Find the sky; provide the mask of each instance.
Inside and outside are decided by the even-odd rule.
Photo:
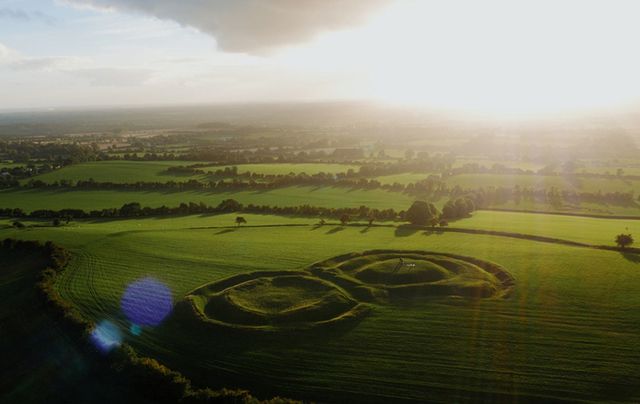
[[[0,110],[81,107],[289,101],[367,100],[385,103],[503,113],[573,110],[624,105],[640,100],[640,54],[637,50],[640,28],[636,21],[640,11],[640,1],[625,0],[259,0],[0,0]]]

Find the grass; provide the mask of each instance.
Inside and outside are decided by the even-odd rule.
[[[600,400],[638,401],[640,397],[640,352],[635,348],[640,330],[640,261],[635,255],[477,234],[436,233],[390,227],[278,226],[190,229],[193,218],[132,220],[100,223],[80,223],[62,228],[0,229],[0,236],[57,241],[73,250],[75,257],[58,284],[59,291],[92,320],[110,319],[126,331],[131,326],[120,310],[120,298],[127,285],[138,279],[151,276],[168,285],[176,301],[202,285],[251,271],[300,270],[315,262],[346,253],[375,249],[424,250],[462,255],[500,264],[512,274],[517,283],[510,298],[471,300],[456,298],[411,301],[400,304],[375,304],[370,314],[348,329],[337,331],[322,330],[311,336],[259,339],[254,334],[232,338],[226,335],[186,328],[172,317],[156,328],[145,328],[139,336],[128,333],[126,338],[136,349],[186,373],[197,382],[219,387],[246,387],[266,397],[274,392],[287,396],[330,401],[387,402],[391,400],[451,401]],[[162,227],[146,227],[150,223],[163,223]],[[219,219],[226,224],[231,215]]]
[[[640,234],[640,221],[633,220],[607,219],[571,216],[491,211],[477,211],[469,218],[450,223],[450,227],[459,227],[475,229],[502,231],[551,237],[597,245],[614,245],[614,239],[617,234],[624,233]]]
[[[457,185],[465,189],[471,188],[490,187],[503,187],[512,188],[519,184],[520,187],[549,188],[554,187],[561,189],[589,192],[619,192],[640,191],[640,182],[621,179],[595,178],[580,178],[556,175],[552,176],[536,175],[517,175],[495,174],[462,174],[450,177],[445,181],[451,186]]]
[[[336,325],[346,318],[352,319],[366,313],[361,306],[347,294],[331,283],[314,277],[308,273],[296,271],[281,271],[279,272],[257,272],[233,277],[201,287],[188,295],[185,302],[192,309],[181,311],[192,318],[184,320],[191,321],[195,319],[198,326],[220,326],[232,331],[285,331],[302,330],[321,326]],[[204,329],[196,328],[196,332],[208,332]],[[212,328],[212,332],[219,331]]]
[[[225,199],[233,198],[244,204],[252,203],[259,205],[286,206],[310,205],[325,207],[358,207],[362,205],[380,209],[393,208],[400,210],[407,209],[415,199],[405,194],[380,190],[366,190],[335,187],[325,187],[296,186],[263,191],[248,190],[244,191],[213,192],[203,191],[175,192],[145,192],[106,190],[9,189],[0,191],[0,207],[12,208],[19,207],[26,211],[41,209],[58,209],[71,208],[88,210],[118,207],[130,202],[138,202],[145,206],[158,207],[163,205],[170,206],[177,206],[182,202],[203,202],[210,205],[216,205]]]
[[[323,163],[276,163],[272,164],[240,164],[236,165],[240,174],[248,171],[268,175],[283,175],[291,173],[297,174],[301,173],[305,173],[310,175],[322,172],[330,174],[344,173],[351,169],[357,172],[360,167],[356,165]],[[223,169],[230,166],[213,166],[202,168],[206,171],[214,171],[218,169]]]
[[[0,322],[2,329],[0,333],[0,353],[6,365],[0,368],[0,389],[2,402],[33,403],[94,402],[99,403],[128,402],[145,402],[121,381],[113,379],[110,371],[104,372],[92,363],[91,359],[82,354],[61,329],[58,321],[49,317],[38,299],[34,285],[38,278],[38,274],[45,264],[44,257],[25,253],[0,249]]]
[[[411,183],[415,183],[426,178],[431,174],[427,173],[400,173],[402,174],[397,174],[375,177],[376,180],[383,184],[392,184],[397,183],[405,185]]]
[[[526,200],[518,203],[514,201],[510,201],[503,203],[490,206],[492,208],[519,211],[533,211],[546,212],[569,213],[604,216],[640,216],[640,205],[618,205],[583,202],[578,205],[571,204],[567,204],[557,207],[555,207],[545,202],[539,202]]]
[[[92,178],[97,182],[130,183],[139,182],[157,182],[180,181],[187,181],[191,179],[204,179],[203,175],[197,176],[181,175],[171,174],[166,171],[169,167],[183,165],[190,165],[196,163],[192,161],[97,161],[71,165],[55,171],[37,176],[32,178],[48,183],[52,183],[56,181],[65,180],[75,181],[82,180],[88,180]]]
[[[186,175],[172,174],[165,171],[171,166],[185,166],[200,163],[193,161],[97,161],[71,165],[55,171],[34,177],[47,183],[63,180],[69,180],[73,181],[93,179],[98,182],[130,183],[137,182],[158,182],[198,180],[208,180],[208,175]],[[251,171],[266,174],[287,174],[291,172],[312,174],[323,172],[332,174],[345,172],[349,169],[358,170],[358,166],[337,164],[298,164],[278,163],[276,164],[245,164],[237,165],[239,172]],[[208,166],[200,169],[204,171],[222,169],[228,166]]]

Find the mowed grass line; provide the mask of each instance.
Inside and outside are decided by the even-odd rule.
[[[200,191],[168,192],[148,191],[89,190],[47,189],[12,189],[0,190],[0,208],[19,207],[28,212],[40,209],[51,209],[56,210],[68,208],[91,210],[118,207],[130,202],[139,202],[143,206],[158,207],[163,205],[174,207],[183,202],[200,202],[215,206],[225,199],[234,199],[245,204],[280,206],[291,206],[308,205],[333,208],[366,206],[379,209],[393,208],[399,210],[407,209],[415,199],[405,194],[378,189],[370,190],[330,187],[294,186],[260,191],[253,190],[220,192]]]
[[[265,393],[276,391],[288,396],[330,400],[386,401],[396,399],[443,401],[520,396],[588,400],[608,398],[632,401],[639,398],[640,355],[635,348],[640,330],[640,270],[639,265],[618,253],[492,236],[452,233],[436,234],[420,231],[399,234],[391,227],[257,227],[234,229],[170,230],[140,230],[133,221],[126,221],[117,229],[101,229],[99,225],[62,229],[36,229],[25,232],[31,238],[56,239],[77,251],[82,250],[89,256],[78,254],[59,285],[60,291],[92,319],[112,319],[126,329],[130,326],[119,311],[119,299],[126,285],[139,277],[153,276],[171,286],[175,300],[201,284],[251,270],[299,269],[310,263],[343,253],[377,248],[414,249],[461,254],[500,263],[517,279],[514,294],[509,300],[468,301],[463,299],[432,300],[402,305],[380,305],[356,327],[342,334],[320,334],[316,338],[258,341],[251,338],[230,338],[218,335],[192,333],[170,320],[157,329],[145,329],[140,337],[127,336],[127,340],[143,353],[157,357],[197,380],[211,384],[246,387]],[[98,272],[91,268],[92,259],[103,267]]]

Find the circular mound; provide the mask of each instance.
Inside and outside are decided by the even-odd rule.
[[[347,254],[314,264],[311,269],[317,276],[335,283],[350,291],[353,295],[366,300],[376,300],[379,296],[400,297],[441,296],[454,296],[476,298],[500,297],[508,295],[514,284],[513,279],[505,269],[496,264],[468,257],[449,254],[418,251],[378,250],[361,253]]]
[[[282,272],[258,272],[237,276],[202,286],[189,294],[186,299],[190,304],[191,310],[199,319],[207,324],[237,329],[270,331],[313,328],[321,325],[325,326],[355,319],[365,312],[365,307],[331,283],[321,279],[313,277],[307,272],[280,271]]]
[[[441,280],[449,276],[448,271],[444,268],[431,262],[425,260],[407,259],[400,260],[398,259],[387,259],[367,265],[356,272],[355,277],[363,282],[371,284],[386,284],[393,285],[419,283],[432,282]]]

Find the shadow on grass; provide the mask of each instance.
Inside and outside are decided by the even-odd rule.
[[[397,237],[405,237],[410,236],[416,233],[421,229],[417,227],[412,225],[401,225],[396,228],[394,235]]]
[[[227,229],[223,229],[213,234],[217,235],[229,233],[234,232],[238,229],[236,228],[225,228]]]
[[[640,263],[640,255],[628,252],[621,252],[621,254],[625,259],[634,263]]]
[[[343,226],[339,226],[335,227],[326,232],[325,234],[334,234],[344,230],[346,228]]]
[[[423,232],[423,235],[427,236],[436,235],[440,235],[444,234],[445,231],[441,229],[428,229]]]

